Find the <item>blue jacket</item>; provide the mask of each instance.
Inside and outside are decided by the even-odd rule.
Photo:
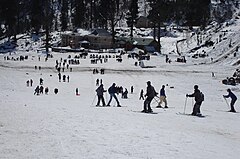
[[[166,96],[165,91],[163,88],[160,90],[160,96]]]

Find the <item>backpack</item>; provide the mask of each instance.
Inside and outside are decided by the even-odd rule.
[[[204,95],[201,91],[200,93],[200,98],[201,102],[204,101]]]

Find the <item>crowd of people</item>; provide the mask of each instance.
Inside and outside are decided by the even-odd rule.
[[[112,99],[116,100],[117,107],[121,107],[121,105],[118,99],[117,95],[120,94],[122,99],[128,99],[129,92],[127,88],[123,88],[122,86],[117,86],[116,83],[112,83],[112,85],[106,90],[105,91],[102,79],[96,79],[96,85],[97,87],[96,92],[98,100],[97,101],[96,106],[100,106],[100,102],[102,107],[103,106],[111,106]],[[162,85],[161,90],[160,88],[159,94],[155,89],[154,87],[151,83],[151,81],[147,81],[146,93],[144,95],[144,89],[141,89],[140,92],[139,96],[139,100],[144,100],[143,104],[143,108],[142,112],[147,113],[152,113],[153,111],[151,105],[152,100],[155,99],[158,103],[159,104],[155,107],[157,108],[161,108],[165,109],[168,108],[168,103],[166,94],[165,89],[165,85]],[[191,97],[193,97],[195,101],[191,115],[196,116],[201,116],[201,113],[200,108],[204,99],[204,95],[199,89],[198,85],[194,85],[194,92],[190,94],[186,94],[186,98]],[[63,73],[64,72],[64,68],[69,69],[71,62],[71,59],[69,64],[66,59],[64,61],[61,57],[60,61],[56,60],[56,65],[55,67],[57,71],[58,79],[59,82],[70,82],[70,76]],[[44,94],[48,95],[49,91],[49,88],[43,86],[44,81],[43,78],[39,78],[39,83],[34,90],[34,95],[39,95]],[[234,105],[236,103],[237,99],[236,95],[230,90],[232,89],[227,89],[228,94],[227,95],[223,95],[224,99],[231,98],[231,101],[229,106],[230,108],[229,112],[236,112]],[[27,87],[33,87],[33,80],[29,78],[26,82]],[[105,92],[108,92],[109,96],[109,100],[105,102],[104,95]],[[59,91],[58,88],[53,88],[53,90],[54,94],[58,94]],[[92,70],[94,75],[98,73],[98,69],[96,68]],[[80,94],[79,90],[77,87],[75,90],[76,95],[79,96]],[[131,95],[134,91],[134,87],[132,85],[129,90],[130,90]],[[101,74],[104,74],[104,69],[101,69]],[[41,68],[38,69],[41,70]],[[35,68],[36,70],[36,65]]]

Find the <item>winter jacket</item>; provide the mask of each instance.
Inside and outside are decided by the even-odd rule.
[[[228,98],[230,97],[232,100],[237,100],[236,94],[235,96],[232,92],[229,92],[229,94],[223,97]]]
[[[109,94],[111,94],[117,93],[117,88],[115,86],[111,86],[111,88],[110,86],[108,90]]]
[[[153,86],[149,85],[147,88],[146,96],[150,98],[154,98],[156,95],[157,94]]]
[[[195,101],[198,103],[203,101],[202,100],[201,93],[199,89],[195,89],[193,94],[188,95],[188,97],[195,97]]]
[[[165,90],[162,88],[160,91],[160,96],[165,96],[166,98]]]
[[[102,96],[104,92],[106,92],[101,84],[96,90],[98,96]]]

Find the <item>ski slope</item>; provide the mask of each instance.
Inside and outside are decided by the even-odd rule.
[[[114,58],[109,59],[108,63],[94,65],[90,63],[90,59],[80,59],[81,65],[73,66],[73,72],[66,70],[63,74],[70,75],[70,83],[58,82],[57,72],[54,68],[55,60],[66,59],[68,54],[53,53],[54,58],[44,62],[44,54],[34,52],[30,52],[31,58],[26,61],[5,61],[3,57],[7,55],[0,55],[0,75],[1,79],[0,88],[0,150],[1,158],[42,158],[46,159],[61,158],[77,159],[82,158],[130,158],[134,159],[141,158],[165,158],[169,159],[174,158],[184,159],[189,158],[222,158],[229,159],[236,158],[240,155],[238,148],[240,143],[239,126],[239,113],[233,114],[226,112],[229,108],[222,97],[230,87],[239,98],[239,86],[231,87],[221,84],[221,80],[230,74],[235,68],[231,66],[223,66],[215,64],[209,65],[199,65],[185,64],[174,62],[166,65],[164,56],[152,56],[150,63],[157,68],[143,69],[133,65],[136,60],[130,59],[124,54],[122,63],[118,63]],[[134,93],[128,95],[129,99],[123,99],[118,95],[122,108],[116,107],[116,101],[112,101],[111,107],[95,107],[96,101],[95,82],[97,78],[102,79],[106,90],[113,82],[130,90],[130,86],[134,86]],[[170,109],[156,109],[157,103],[153,100],[152,107],[157,114],[147,114],[134,112],[143,110],[143,101],[138,99],[141,88],[146,90],[146,83],[149,79],[158,92],[163,84],[167,85],[166,90],[167,98]],[[200,89],[205,95],[205,100],[201,108],[202,114],[206,115],[206,118],[177,115],[178,112],[183,112],[186,93],[192,93],[194,84],[199,84]],[[50,89],[49,95],[33,95],[35,87],[39,84],[39,78],[44,78],[44,86]],[[105,75],[92,74],[93,68],[105,68]],[[193,101],[187,98],[186,113],[191,113]],[[34,79],[33,87],[27,87],[25,82],[30,79]],[[34,65],[42,66],[42,70],[35,70]],[[211,77],[211,70],[215,70],[216,78]],[[75,88],[79,88],[80,96],[75,95]],[[104,97],[107,102],[110,97],[106,92]],[[240,112],[239,101],[237,101],[236,110]],[[60,89],[58,94],[53,93],[54,88]],[[41,60],[37,61],[40,55]],[[20,56],[16,54],[11,56]]]

